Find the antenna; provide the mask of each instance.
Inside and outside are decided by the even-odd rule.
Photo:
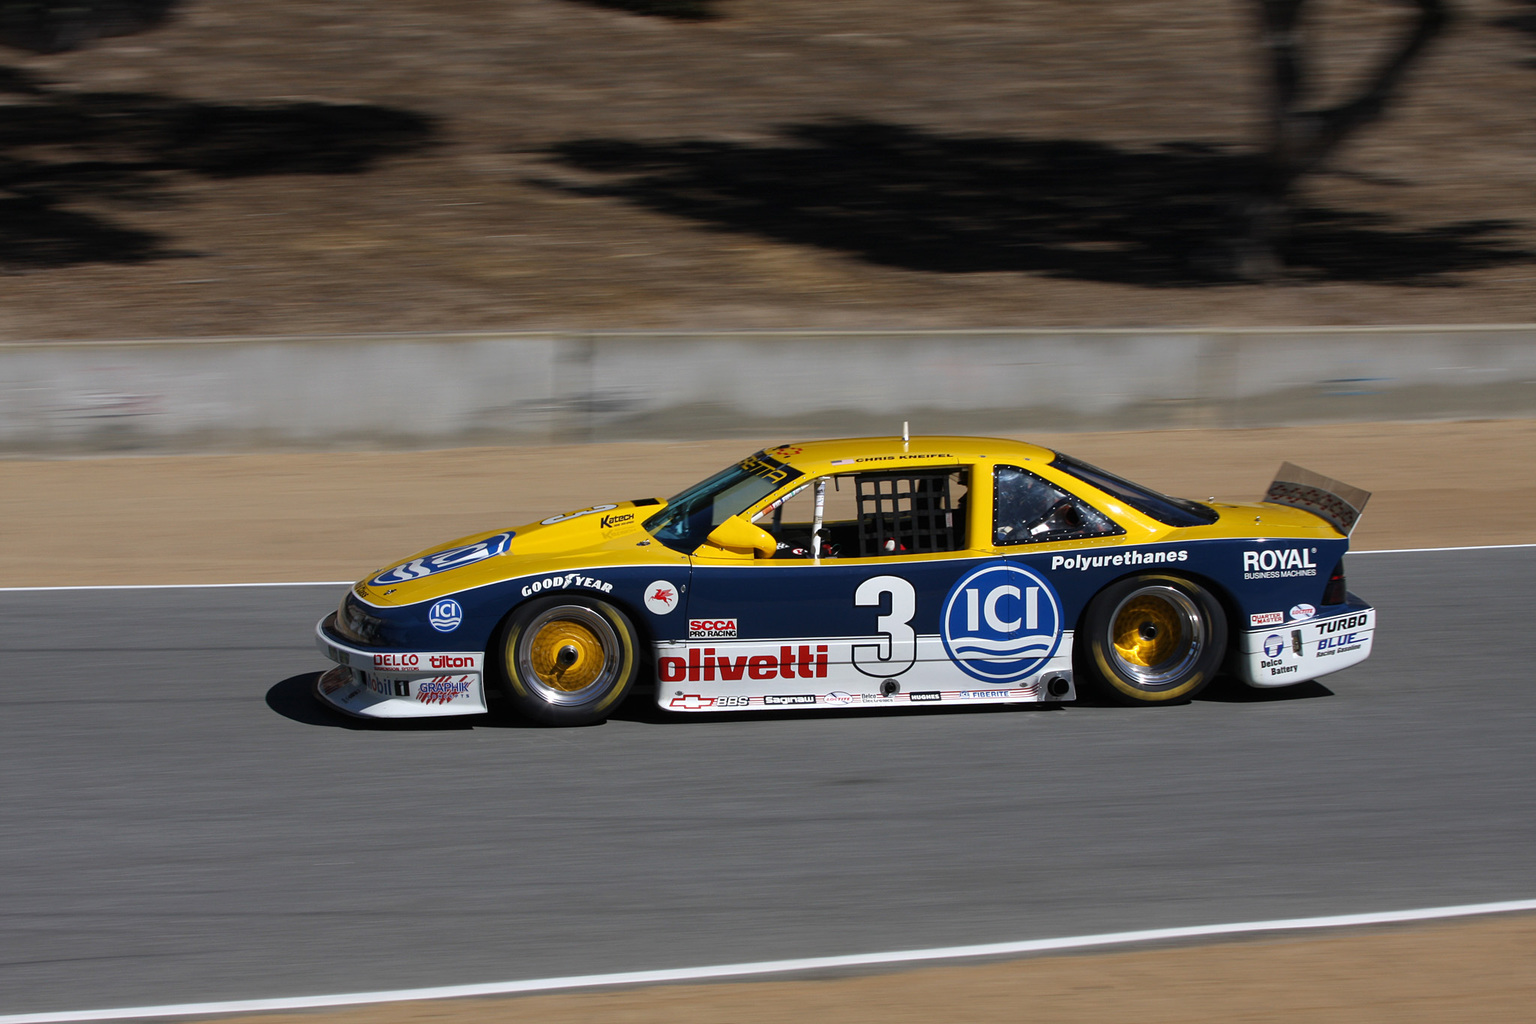
[[[903,442],[905,443],[909,442],[909,421],[903,421],[902,438]]]

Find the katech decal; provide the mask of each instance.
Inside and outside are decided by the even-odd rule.
[[[568,513],[553,516],[540,521],[540,525],[551,525],[592,514],[610,511],[617,508],[617,504],[602,504]]]
[[[406,582],[469,565],[506,552],[515,533],[509,531],[476,543],[454,548],[412,560],[378,575],[369,582],[374,585],[382,585]]]
[[[1303,603],[1293,606],[1290,610],[1290,616],[1293,621],[1304,621],[1313,618],[1317,612],[1316,607],[1310,604]]]
[[[599,522],[599,528],[606,530],[616,530],[633,525],[636,517],[634,513],[623,513],[619,514],[607,514],[600,517]]]
[[[947,596],[941,616],[942,641],[950,658],[962,671],[985,682],[1002,683],[1024,678],[1038,670],[1056,651],[1063,633],[1061,604],[1052,586],[1045,578],[1020,565],[998,561],[975,569],[956,583]]]
[[[1250,614],[1250,625],[1256,627],[1282,624],[1285,620],[1285,613],[1278,611],[1252,614]]]
[[[669,613],[678,606],[678,591],[675,585],[665,580],[656,580],[647,586],[644,593],[644,603],[647,609],[654,614],[663,615]]]
[[[1135,550],[1112,555],[1053,555],[1050,566],[1051,570],[1064,569],[1087,570],[1091,568],[1140,565],[1166,564],[1188,560],[1188,550],[1172,550],[1143,551]]]
[[[1244,579],[1261,579],[1315,576],[1319,572],[1313,556],[1317,553],[1317,547],[1307,548],[1267,549],[1260,551],[1246,551],[1242,553]]]
[[[689,647],[686,659],[674,656],[657,658],[658,679],[662,682],[739,681],[745,678],[755,680],[827,678],[829,664],[828,645],[815,645],[781,646],[778,655],[722,655],[713,647]]]
[[[611,593],[613,584],[599,579],[585,576],[579,573],[566,573],[568,574],[547,577],[524,586],[521,591],[523,597],[527,597],[533,594],[548,590],[579,588],[591,589],[606,593]]]
[[[689,639],[729,639],[736,638],[738,634],[737,619],[733,618],[726,619],[688,619]]]
[[[456,629],[461,624],[463,617],[463,611],[458,602],[452,599],[443,599],[432,605],[428,616],[430,625],[438,632],[450,632]]]

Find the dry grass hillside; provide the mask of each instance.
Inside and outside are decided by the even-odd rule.
[[[827,327],[1459,322],[1536,321],[1536,5],[1529,0],[1461,0],[1461,22],[1412,76],[1400,104],[1308,184],[1289,275],[1270,285],[1235,283],[1220,269],[1233,183],[1255,138],[1258,81],[1246,0],[714,0],[714,19],[638,16],[635,0],[269,0],[184,0],[168,27],[59,56],[0,56],[0,339],[558,327]],[[1387,42],[1403,10],[1373,0],[1317,0],[1323,76],[1335,92]]]

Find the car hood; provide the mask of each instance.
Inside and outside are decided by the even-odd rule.
[[[419,552],[371,574],[353,587],[358,597],[376,606],[397,606],[417,603],[511,578],[564,568],[573,556],[581,556],[582,564],[596,564],[621,555],[633,562],[639,542],[649,539],[640,524],[666,504],[658,499],[597,505],[549,517],[534,523],[469,535]]]

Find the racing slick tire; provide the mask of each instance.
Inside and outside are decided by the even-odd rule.
[[[640,660],[638,635],[626,614],[608,603],[584,597],[556,595],[531,601],[519,606],[507,620],[492,651],[492,663],[499,671],[500,689],[517,715],[542,724],[568,726],[592,724],[603,720],[625,699],[639,672]]]
[[[1171,575],[1143,574],[1116,581],[1094,597],[1085,612],[1082,631],[1076,649],[1079,675],[1115,702],[1132,705],[1161,704],[1188,700],[1207,686],[1223,662],[1227,640],[1226,618],[1221,605],[1211,593],[1189,579]]]

